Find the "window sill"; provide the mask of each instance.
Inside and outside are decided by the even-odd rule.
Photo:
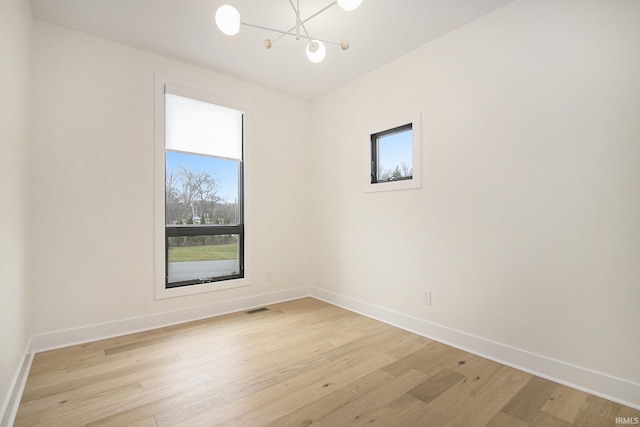
[[[163,284],[156,288],[155,297],[156,300],[176,297],[206,293],[249,286],[251,285],[247,277],[241,279],[237,279],[215,282],[166,289]]]
[[[366,186],[365,191],[366,193],[370,193],[402,190],[417,189],[421,189],[421,184],[418,179],[414,176],[414,178],[410,180],[391,181],[375,183],[375,184],[370,183]]]

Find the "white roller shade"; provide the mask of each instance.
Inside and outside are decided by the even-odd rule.
[[[202,101],[167,93],[165,93],[165,148],[171,150],[241,160],[242,156],[242,112],[237,110]]]

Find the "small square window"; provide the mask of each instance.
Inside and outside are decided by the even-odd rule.
[[[371,135],[371,183],[373,184],[413,179],[413,129],[412,122],[395,128],[376,133]]]
[[[365,192],[381,192],[399,190],[417,189],[421,188],[421,112],[411,114],[404,114],[369,129],[375,130],[368,132],[368,173]]]

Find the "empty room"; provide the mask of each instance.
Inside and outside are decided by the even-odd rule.
[[[640,425],[640,0],[1,0],[0,5],[0,128],[1,132],[0,179],[0,409],[0,426],[331,426],[354,425],[409,426],[603,426]]]

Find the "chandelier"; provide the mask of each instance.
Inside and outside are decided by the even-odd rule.
[[[322,61],[326,55],[326,48],[325,44],[329,44],[338,46],[343,50],[349,49],[349,43],[346,39],[339,42],[325,40],[311,37],[306,29],[305,25],[308,21],[324,12],[332,7],[336,4],[344,10],[349,11],[355,10],[362,2],[362,0],[337,0],[328,5],[306,18],[302,19],[299,6],[300,0],[297,0],[295,5],[292,0],[288,0],[295,14],[295,24],[289,29],[285,31],[247,23],[241,22],[239,11],[234,7],[230,5],[224,5],[218,8],[215,15],[215,21],[220,31],[225,34],[231,36],[238,34],[242,25],[278,33],[280,34],[272,40],[268,38],[264,40],[264,44],[265,48],[270,49],[277,40],[285,36],[293,36],[297,40],[304,39],[308,40],[306,48],[306,56],[311,62],[318,63]]]

